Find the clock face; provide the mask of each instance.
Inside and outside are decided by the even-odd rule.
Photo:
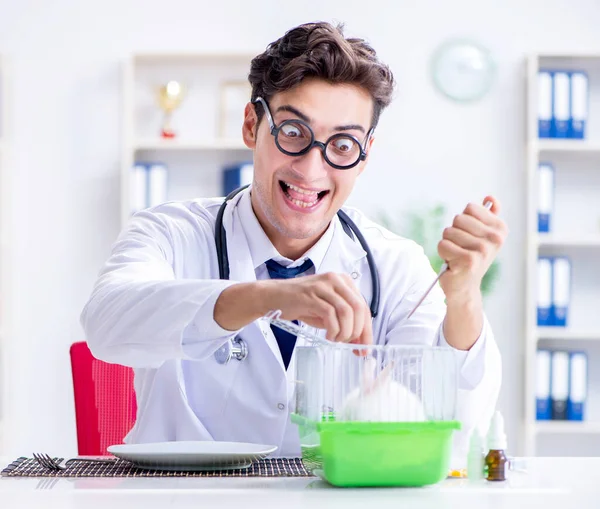
[[[433,55],[432,62],[432,73],[433,81],[437,89],[450,99],[462,102],[474,101],[483,97],[491,87],[495,73],[495,67],[492,57],[486,49],[471,41],[450,41],[440,46]]]

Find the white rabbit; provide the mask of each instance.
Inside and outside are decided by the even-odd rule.
[[[388,369],[384,369],[377,378],[364,379],[362,386],[349,393],[342,407],[341,414],[341,419],[345,421],[399,422],[418,421],[425,421],[424,409],[420,399],[403,385],[390,379]],[[364,373],[373,373],[369,369]]]

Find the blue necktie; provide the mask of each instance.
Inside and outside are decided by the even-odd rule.
[[[303,273],[313,266],[313,262],[308,258],[302,265],[292,268],[287,268],[272,260],[266,261],[266,266],[271,279],[282,279],[295,278]],[[295,346],[296,336],[273,325],[270,325],[278,344],[286,370],[287,369]],[[295,320],[294,324],[299,324]]]

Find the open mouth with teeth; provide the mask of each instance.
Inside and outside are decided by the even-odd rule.
[[[317,190],[307,190],[280,180],[279,184],[283,192],[287,199],[299,207],[308,208],[315,206],[329,193],[329,190],[315,191]]]

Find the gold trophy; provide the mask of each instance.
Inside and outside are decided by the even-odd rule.
[[[162,138],[175,138],[175,133],[171,127],[171,119],[173,111],[180,105],[183,99],[184,93],[182,85],[176,81],[170,81],[159,88],[158,97],[159,105],[164,112],[164,116],[161,134]]]

